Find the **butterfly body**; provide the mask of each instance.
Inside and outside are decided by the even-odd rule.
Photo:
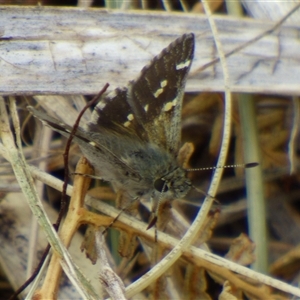
[[[187,194],[191,186],[190,180],[186,176],[186,172],[179,164],[177,158],[181,140],[181,113],[182,101],[186,79],[193,59],[194,49],[194,34],[186,34],[172,43],[150,62],[141,72],[140,76],[135,81],[130,81],[127,87],[117,89],[100,101],[94,109],[91,121],[83,128],[78,128],[73,141],[79,145],[83,153],[93,166],[98,174],[105,180],[111,182],[115,190],[122,191],[127,196],[133,200],[143,197],[148,197],[154,199],[169,199],[181,197]],[[71,131],[71,127],[35,110],[30,107],[30,111],[47,125],[67,137]]]
[[[186,175],[186,171],[179,166],[175,156],[168,152],[164,149],[152,143],[130,138],[127,136],[120,136],[110,135],[106,133],[105,135],[97,134],[93,136],[93,144],[88,149],[85,143],[81,150],[95,168],[99,176],[104,180],[111,182],[115,189],[127,192],[129,197],[133,199],[140,197],[150,197],[154,199],[161,196],[163,184],[159,185],[160,180],[167,183],[164,188],[163,197],[169,199],[184,196],[190,188],[190,182]],[[98,145],[104,146],[116,155],[123,164],[126,165],[126,169],[122,168],[116,168],[110,165],[111,159],[104,162],[99,160],[99,156]],[[75,140],[79,145],[83,142],[76,138]]]

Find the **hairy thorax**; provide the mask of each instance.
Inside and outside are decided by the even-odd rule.
[[[133,180],[125,180],[123,185],[121,182],[122,188],[126,190],[134,197],[149,196],[153,198],[157,197],[170,199],[184,197],[188,192],[190,190],[191,184],[190,180],[186,176],[186,171],[178,165],[176,158],[172,155],[154,144],[148,143],[132,151],[127,152],[125,156],[121,157],[123,161],[140,174],[141,178],[139,181]]]

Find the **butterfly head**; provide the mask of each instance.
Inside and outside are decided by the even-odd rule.
[[[174,198],[180,198],[185,196],[189,191],[191,187],[191,183],[190,181],[186,176],[186,171],[179,167],[162,177],[158,178],[154,181],[154,187],[157,192],[161,193],[163,197],[168,196]]]

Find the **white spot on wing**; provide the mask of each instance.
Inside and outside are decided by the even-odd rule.
[[[148,104],[144,106],[144,109],[146,113],[148,110],[149,105]]]
[[[163,94],[163,88],[159,88],[156,92],[153,93],[154,97],[157,98],[162,92]]]
[[[160,83],[160,88],[157,89],[153,94],[156,99],[160,94],[162,94],[164,90],[164,87],[166,87],[168,82],[167,80],[162,80]]]
[[[106,102],[102,101],[98,103],[97,107],[101,110],[103,110],[105,108],[106,104]]]
[[[95,147],[96,145],[96,143],[94,142],[89,142],[90,145]]]
[[[160,85],[163,89],[167,84],[167,80],[162,80],[164,81],[161,81]]]
[[[125,127],[129,127],[131,123],[131,122],[134,118],[134,115],[133,114],[129,114],[127,117],[127,120],[129,120],[123,123],[123,124]]]
[[[108,99],[112,99],[112,98],[116,97],[121,90],[122,89],[116,89],[110,92],[109,93],[107,96]]]
[[[163,110],[166,111],[166,112],[171,110],[175,105],[176,107],[177,102],[177,98],[175,98],[175,99],[171,101],[166,103],[164,106]]]
[[[191,60],[187,60],[187,61],[181,63],[177,65],[176,66],[176,70],[180,70],[190,66],[191,62]]]

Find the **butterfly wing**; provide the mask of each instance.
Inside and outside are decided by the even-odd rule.
[[[194,34],[185,34],[171,44],[152,60],[150,64],[143,69],[137,80],[130,82],[128,89],[127,100],[132,109],[134,115],[145,132],[147,132],[149,141],[165,149],[169,152],[177,155],[181,140],[181,113],[183,94],[188,73],[191,66],[194,52]]]
[[[117,178],[125,178],[132,179],[138,182],[141,178],[138,172],[134,170],[118,157],[112,150],[112,148],[107,139],[100,135],[89,133],[82,129],[78,128],[73,138],[75,143],[76,143],[85,151],[83,151],[85,155],[96,168],[100,165],[102,167],[99,169],[107,170],[106,174],[105,179],[114,181]],[[51,117],[44,113],[29,106],[28,109],[33,115],[39,119],[46,125],[53,129],[54,131],[58,132],[64,136],[69,137],[72,130],[72,127]]]
[[[130,82],[128,88],[118,89],[112,94],[103,99],[96,107],[93,113],[92,120],[88,125],[88,131],[101,132],[109,130],[138,138],[142,141],[146,142],[150,142],[162,148],[175,155],[177,154],[181,139],[181,110],[185,84],[192,61],[194,52],[194,36],[192,33],[183,35],[172,43],[150,62],[150,64],[143,69],[139,77],[134,81]]]
[[[147,134],[137,121],[133,114],[132,109],[127,101],[128,90],[124,87],[123,89],[118,88],[107,96],[102,99],[97,105],[93,111],[91,121],[87,125],[87,130],[91,132],[96,132],[102,135],[106,136],[110,133],[116,135],[130,137],[135,140],[138,139],[142,141],[148,141],[148,137]]]
[[[84,130],[79,127],[73,139],[81,148],[84,154],[106,180],[118,183],[122,186],[126,186],[126,182],[131,179],[137,182],[141,180],[140,171],[136,165],[133,169],[128,162],[136,157],[148,156],[146,143],[153,144],[173,155],[177,155],[181,137],[180,132],[182,98],[187,75],[192,62],[194,50],[194,34],[186,34],[172,43],[150,62],[142,71],[137,80],[130,82],[127,88],[117,89],[98,103],[93,112],[92,119]],[[54,130],[68,137],[72,128],[30,107],[31,112]]]

